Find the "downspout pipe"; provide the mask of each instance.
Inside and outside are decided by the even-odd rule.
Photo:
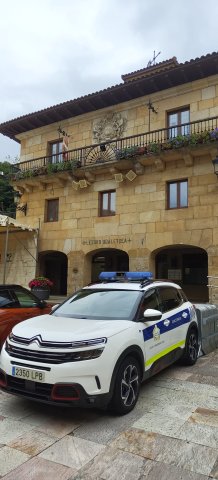
[[[3,283],[5,286],[6,278],[6,271],[7,261],[8,245],[9,229],[9,221],[7,218],[6,231],[5,243],[4,256],[4,260],[3,277]]]

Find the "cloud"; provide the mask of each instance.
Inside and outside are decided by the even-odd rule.
[[[208,0],[204,3],[194,0],[187,2],[155,0],[80,0],[30,0],[8,0],[7,2],[0,0],[1,13],[0,22],[0,49],[2,72],[0,79],[1,94],[0,101],[0,122],[2,122],[102,89],[121,82],[121,75],[145,67],[155,51],[158,55],[158,62],[176,56],[180,63],[216,50],[216,35],[218,11],[218,4],[216,0]],[[17,144],[0,136],[0,160],[17,150]]]

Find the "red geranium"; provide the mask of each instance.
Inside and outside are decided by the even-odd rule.
[[[53,286],[53,282],[47,278],[43,276],[38,276],[40,277],[36,277],[30,281],[28,285],[29,285],[30,288],[37,287],[51,287]]]

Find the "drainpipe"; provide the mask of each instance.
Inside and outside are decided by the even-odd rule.
[[[3,277],[3,284],[5,284],[6,276],[6,271],[7,259],[8,243],[9,227],[9,222],[7,218],[6,230],[5,245],[4,256],[4,260]]]
[[[40,217],[39,219],[39,224],[37,233],[36,242],[36,251],[35,258],[36,256],[35,272],[35,278],[38,274],[38,258],[39,242],[40,226]]]

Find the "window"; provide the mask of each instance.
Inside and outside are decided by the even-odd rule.
[[[188,206],[188,181],[186,180],[183,180],[179,181],[169,182],[167,185],[167,208],[170,209],[183,208]]]
[[[79,291],[57,309],[52,315],[57,316],[68,317],[70,322],[70,318],[75,318],[83,320],[84,319],[87,324],[88,319],[117,321],[118,320],[133,320],[142,294],[142,292],[135,290],[116,290],[116,286],[113,290],[105,288],[95,289],[84,289]]]
[[[143,299],[141,304],[139,308],[139,312],[138,317],[139,319],[143,319],[144,317],[144,311],[147,309],[153,309],[160,310],[157,293],[158,292],[154,289],[148,291]]]
[[[116,191],[114,190],[112,191],[100,192],[100,202],[99,215],[102,216],[110,216],[115,215],[115,209],[116,195]]]
[[[187,108],[182,110],[170,112],[168,114],[168,129],[169,127],[168,134],[169,138],[173,138],[178,135],[188,135],[190,132],[190,125],[186,125],[182,126],[182,124],[189,123],[190,121],[190,112],[189,108]]]
[[[50,158],[51,163],[55,163],[62,162],[62,150],[63,142],[61,141],[56,141],[58,142],[50,143],[49,146],[49,156],[51,156],[51,160]]]
[[[15,287],[14,292],[19,302],[19,306],[23,308],[30,307],[35,307],[37,306],[36,299],[31,293],[21,289],[16,289]]]
[[[53,199],[49,200],[46,200],[45,213],[45,222],[53,222],[58,221],[59,205],[59,199]]]
[[[160,309],[162,313],[164,313],[172,309],[179,307],[183,302],[183,301],[182,297],[177,289],[172,287],[162,287],[164,288],[159,288],[160,304]]]
[[[11,308],[15,306],[16,302],[16,299],[12,292],[7,289],[1,289],[0,292],[0,308],[7,307]]]

